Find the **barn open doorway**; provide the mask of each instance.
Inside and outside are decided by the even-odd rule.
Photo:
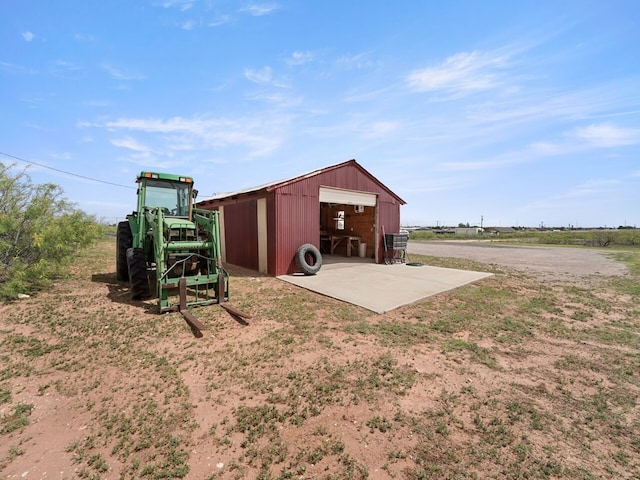
[[[320,187],[320,241],[321,253],[324,255],[367,258],[374,259],[377,246],[376,238],[377,222],[377,196],[370,193]]]

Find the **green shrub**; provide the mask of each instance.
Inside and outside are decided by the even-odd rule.
[[[35,291],[44,287],[53,279],[58,277],[63,273],[63,269],[78,250],[91,244],[104,233],[104,228],[92,217],[77,209],[63,197],[63,190],[55,184],[34,185],[28,175],[23,171],[16,173],[13,166],[6,166],[0,163],[0,299],[5,300],[15,298],[17,294]]]

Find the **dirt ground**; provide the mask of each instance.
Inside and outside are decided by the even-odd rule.
[[[612,259],[606,251],[595,249],[585,249],[542,246],[525,246],[501,245],[489,242],[475,241],[459,241],[421,242],[411,241],[408,245],[408,253],[441,257],[449,257],[467,259],[482,263],[502,266],[525,272],[542,279],[566,281],[580,281],[592,276],[602,276],[606,277],[626,274],[628,270],[625,265]]]
[[[587,287],[594,276],[603,281],[628,274],[625,266],[594,250],[521,248],[442,242],[409,245],[409,253],[469,259],[486,265],[496,275],[482,282],[380,315],[314,294],[270,277],[231,267],[232,304],[254,315],[247,321],[235,320],[216,305],[193,310],[208,329],[196,338],[178,314],[156,315],[153,301],[131,302],[125,283],[115,281],[114,243],[111,239],[77,261],[72,278],[37,296],[16,304],[0,305],[0,428],[0,476],[7,479],[119,479],[123,478],[260,479],[576,478],[640,478],[640,417],[637,406],[640,389],[636,296],[608,288],[594,293]],[[626,333],[611,339],[609,325],[616,322],[615,329]],[[23,422],[10,428],[12,420]]]

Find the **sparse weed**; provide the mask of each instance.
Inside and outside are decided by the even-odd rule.
[[[194,339],[178,314],[156,315],[141,304],[130,306],[122,285],[112,277],[112,243],[103,250],[78,259],[76,282],[101,282],[112,301],[100,305],[92,295],[75,293],[76,286],[62,284],[45,299],[34,298],[4,325],[0,348],[0,405],[3,409],[2,436],[15,442],[0,460],[0,467],[23,460],[29,452],[30,416],[35,407],[25,401],[32,395],[63,399],[87,416],[90,428],[66,447],[80,478],[101,478],[117,468],[120,478],[184,478],[194,468],[192,452],[205,447],[227,459],[222,470],[205,474],[203,478],[290,478],[363,479],[380,472],[394,478],[477,478],[480,472],[493,472],[499,478],[632,478],[639,467],[640,438],[636,407],[640,396],[640,316],[639,299],[640,253],[633,251],[619,253],[630,265],[630,276],[601,281],[599,288],[558,283],[545,284],[468,261],[437,259],[444,266],[492,270],[497,276],[403,308],[389,315],[374,315],[357,308],[268,280],[233,279],[243,287],[234,293],[243,309],[260,313],[251,325],[239,325],[215,307],[198,310],[199,318],[210,327],[204,338]],[[380,455],[363,455],[363,440]],[[106,273],[91,273],[85,266],[96,265]],[[29,376],[30,391],[20,387]],[[596,455],[605,444],[609,453]]]
[[[35,405],[20,402],[15,405],[12,412],[4,415],[0,418],[0,434],[7,434],[22,429],[28,425],[29,425],[29,417],[32,413]]]

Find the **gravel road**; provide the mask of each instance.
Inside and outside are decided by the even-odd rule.
[[[499,245],[487,242],[465,241],[447,241],[429,242],[409,241],[407,249],[407,253],[444,257],[463,258],[483,263],[494,264],[519,270],[543,279],[564,280],[584,280],[588,277],[595,276],[608,276],[623,275],[627,273],[627,267],[623,264],[613,260],[608,256],[606,251],[593,249],[570,248],[547,246],[525,246]]]

